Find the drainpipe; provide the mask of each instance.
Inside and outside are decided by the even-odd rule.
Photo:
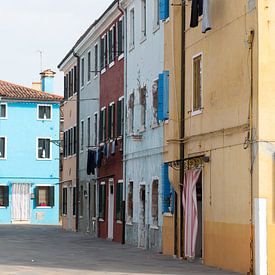
[[[180,167],[180,197],[178,201],[180,204],[180,247],[179,256],[183,258],[183,231],[184,233],[183,226],[184,228],[183,217],[184,217],[183,212],[182,197],[183,193],[184,171],[184,143],[181,141],[184,139],[185,129],[185,19],[186,15],[185,8],[186,0],[183,0],[182,5],[182,25],[181,34],[182,38],[181,43],[182,43],[181,48],[182,48],[181,57],[181,113],[180,134],[180,141],[181,139],[180,148],[180,158],[181,162]]]
[[[78,77],[77,75],[78,80],[77,91],[77,121],[76,125],[77,133],[77,141],[76,156],[76,231],[78,231],[79,227],[79,129],[80,109],[80,91],[79,87],[80,73],[80,57],[76,54],[74,50],[73,49],[73,54],[77,59],[77,71]]]

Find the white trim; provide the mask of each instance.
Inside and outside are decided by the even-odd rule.
[[[102,74],[106,72],[106,68],[104,68],[99,72]]]
[[[101,111],[106,110],[106,106],[102,107],[101,106]]]
[[[122,53],[118,56],[118,61],[119,61],[124,58],[124,52]]]
[[[52,105],[50,104],[37,104],[37,120],[42,121],[52,121]],[[49,119],[45,118],[39,118],[39,107],[50,107],[50,117]]]
[[[34,184],[34,186],[39,187],[47,187],[56,186],[53,184]]]
[[[36,137],[36,160],[43,161],[47,161],[52,160],[52,144],[51,140],[52,141],[51,137]],[[40,139],[49,139],[50,141],[50,157],[48,158],[39,158],[38,155],[38,140]]]
[[[119,97],[118,101],[122,101],[124,98],[124,96],[120,96],[122,97]]]
[[[195,116],[201,114],[203,109],[203,75],[203,52],[200,52],[195,55],[192,56],[192,83],[191,81],[192,89],[191,88],[192,93],[191,98],[192,98],[191,107],[191,116]],[[194,111],[193,108],[193,104],[194,86],[194,59],[200,56],[201,56],[201,96],[201,104],[200,109]]]
[[[115,102],[113,101],[109,103],[109,106],[111,106],[115,104]]]
[[[106,183],[107,182],[104,181],[100,182],[100,185],[106,185]]]
[[[5,152],[5,156],[4,157],[0,157],[0,160],[7,160],[7,144],[8,140],[7,136],[0,136],[0,138],[4,138],[5,142],[5,149],[4,147]]]
[[[6,107],[6,112],[5,117],[0,117],[1,120],[5,120],[8,119],[8,104],[6,103],[0,103],[0,108],[1,106],[1,105],[5,105]]]
[[[109,68],[113,67],[115,63],[115,61],[111,61],[113,62],[109,63]]]
[[[49,206],[37,206],[34,208],[39,209],[50,209],[54,207]]]

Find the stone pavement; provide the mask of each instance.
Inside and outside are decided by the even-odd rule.
[[[171,257],[151,253],[140,249],[103,240],[90,238],[89,236],[78,233],[67,232],[56,226],[11,225],[0,225],[0,275],[5,274],[9,275],[18,274],[22,274],[26,275],[33,274],[77,274],[81,275],[90,274],[151,274],[184,274],[182,275],[195,274],[228,275],[233,273],[219,270],[201,265],[197,263],[189,263],[180,260],[176,260]]]

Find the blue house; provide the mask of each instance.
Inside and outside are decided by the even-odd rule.
[[[54,141],[59,140],[60,118],[60,102],[63,97],[46,92],[35,90],[3,81],[0,81],[0,224],[17,223],[46,224],[59,224],[59,148]],[[48,84],[51,89],[54,72],[48,70],[41,74],[42,84],[43,90],[47,90]]]

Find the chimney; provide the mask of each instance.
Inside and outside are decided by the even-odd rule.
[[[41,77],[42,89],[43,92],[48,92],[50,93],[54,91],[53,88],[53,84],[54,76],[56,73],[50,69],[48,69],[40,73]]]
[[[41,91],[41,82],[32,82],[32,89],[34,89],[40,91]]]

